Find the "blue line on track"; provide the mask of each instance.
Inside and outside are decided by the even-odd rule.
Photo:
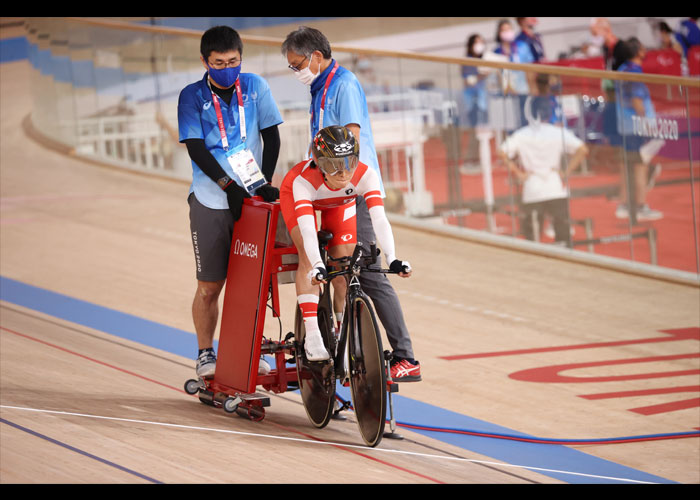
[[[158,484],[162,484],[161,482],[152,478],[115,463],[72,446],[35,431],[4,419],[5,418],[0,418],[0,422],[11,426],[22,431],[45,440],[74,452],[112,467],[150,482]]]
[[[151,321],[26,284],[0,275],[0,300],[11,303],[161,350],[193,359],[196,353],[196,338],[194,333],[170,327]],[[673,483],[673,481],[596,457],[562,445],[530,443],[432,431],[411,430],[441,441],[514,465],[535,467],[557,471],[573,471],[584,475],[574,475],[556,472],[538,471],[542,474],[567,483],[621,483],[604,477],[656,483]],[[516,431],[402,396],[395,394],[393,398],[396,419],[431,426],[468,429],[491,433],[521,434]],[[345,399],[350,399],[349,390],[339,386],[339,395]]]

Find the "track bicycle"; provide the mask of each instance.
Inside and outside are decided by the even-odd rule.
[[[303,346],[305,335],[304,323],[300,309],[297,304],[295,320],[295,354],[300,393],[308,416],[313,425],[319,428],[325,427],[334,415],[336,396],[336,381],[350,385],[352,400],[360,433],[365,443],[372,448],[378,445],[384,434],[387,404],[387,390],[394,390],[387,383],[389,353],[384,352],[375,313],[369,298],[362,290],[359,277],[362,272],[394,273],[376,266],[378,251],[375,245],[365,246],[358,242],[352,256],[335,259],[326,253],[326,246],[332,235],[321,230],[318,234],[321,256],[329,270],[326,284],[322,283],[317,316],[323,341],[331,356],[327,361],[308,361]],[[330,281],[338,277],[345,277],[347,286],[342,327],[337,338],[335,333]]]

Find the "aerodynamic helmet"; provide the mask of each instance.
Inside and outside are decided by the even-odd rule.
[[[323,173],[330,175],[335,175],[344,169],[351,172],[356,168],[359,160],[359,143],[350,130],[345,127],[339,126],[330,126],[322,129],[316,134],[313,140],[312,151],[316,163]]]

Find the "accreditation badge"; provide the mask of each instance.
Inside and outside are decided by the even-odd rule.
[[[237,148],[231,150],[226,153],[228,161],[234,172],[239,178],[250,194],[253,195],[256,189],[267,182],[251,151],[241,145]]]

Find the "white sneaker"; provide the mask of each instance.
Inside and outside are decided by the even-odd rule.
[[[330,356],[323,342],[320,331],[310,332],[307,331],[304,342],[304,347],[308,361],[321,361],[328,360]]]
[[[618,205],[617,210],[616,208],[615,216],[620,219],[624,219],[629,218],[629,212],[627,206],[620,204],[622,205]]]
[[[663,218],[663,213],[657,210],[652,210],[649,206],[645,204],[638,208],[637,213],[637,219],[642,221],[645,220],[657,220]]]
[[[198,358],[196,362],[196,373],[198,377],[205,378],[210,378],[214,376],[216,367],[216,356],[213,350],[208,350],[201,353]]]

